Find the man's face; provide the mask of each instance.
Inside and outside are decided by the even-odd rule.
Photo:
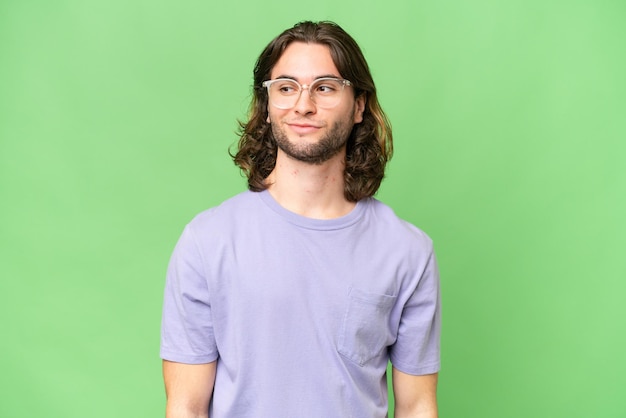
[[[311,99],[308,89],[303,91],[295,106],[290,109],[278,109],[270,103],[268,109],[273,135],[280,150],[290,157],[300,161],[316,164],[321,164],[344,150],[353,125],[362,121],[365,102],[364,95],[355,99],[352,87],[346,86],[342,94],[341,100],[335,107],[328,109],[319,108]],[[293,42],[286,49],[272,70],[270,79],[283,78],[293,78],[302,85],[309,85],[318,78],[327,77],[342,78],[333,61],[328,47],[324,45]]]

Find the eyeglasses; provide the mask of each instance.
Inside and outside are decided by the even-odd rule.
[[[283,78],[263,81],[262,86],[267,88],[270,103],[277,108],[285,110],[293,108],[299,100],[303,90],[307,89],[311,99],[319,108],[332,108],[338,105],[341,100],[343,90],[346,85],[350,86],[351,82],[347,80],[337,78],[326,77],[317,79],[309,85],[302,85],[293,79]]]

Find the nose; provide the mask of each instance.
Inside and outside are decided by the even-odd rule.
[[[316,111],[316,107],[314,103],[310,94],[309,86],[303,86],[299,97],[294,107],[295,112],[303,115],[313,113]]]

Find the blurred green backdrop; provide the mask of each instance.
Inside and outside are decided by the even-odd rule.
[[[479,418],[625,417],[626,335],[626,145],[626,4],[622,1],[461,0],[437,2],[392,0],[374,3],[352,0],[297,4],[274,1],[2,0],[0,12],[0,417],[162,417],[164,401],[158,353],[161,300],[166,263],[184,224],[195,214],[244,189],[245,183],[226,153],[235,140],[236,120],[245,116],[254,61],[268,40],[302,19],[335,19],[358,40],[369,60],[384,106],[394,126],[397,151],[378,197],[434,238],[441,267],[444,302],[443,366],[439,391],[441,416]]]

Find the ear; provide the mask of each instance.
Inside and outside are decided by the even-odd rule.
[[[362,94],[355,98],[354,113],[354,119],[353,121],[355,124],[360,123],[363,121],[363,115],[366,103],[366,98],[365,94]]]

